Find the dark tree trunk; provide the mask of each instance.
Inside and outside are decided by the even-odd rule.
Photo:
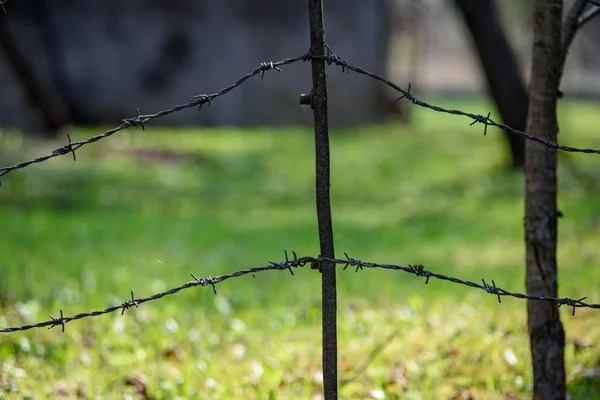
[[[488,88],[504,123],[518,130],[525,130],[527,119],[528,94],[518,66],[515,55],[507,40],[499,20],[494,6],[491,0],[454,0],[463,17],[465,24],[469,31],[487,80]],[[518,136],[505,132],[507,143],[511,152],[512,163],[515,168],[522,168],[524,164],[525,152],[524,139]]]
[[[558,296],[556,251],[557,243],[557,151],[527,140],[526,149],[525,174],[525,228],[526,250],[526,285],[528,294],[542,296]],[[556,112],[557,91],[562,69],[561,23],[562,15],[562,0],[536,0],[534,4],[534,31],[529,110],[527,132],[533,135],[544,137],[548,134],[549,139],[556,143],[558,131]],[[564,332],[557,307],[554,303],[528,300],[527,308],[534,381],[534,399],[548,400],[565,399]]]
[[[43,122],[42,135],[50,137],[54,136],[64,127],[70,123],[71,119],[67,110],[58,92],[42,78],[28,62],[26,57],[23,56],[22,51],[17,40],[18,36],[13,35],[5,22],[6,16],[0,17],[0,53],[4,57],[16,80],[23,89],[26,94],[31,105],[35,107]]]

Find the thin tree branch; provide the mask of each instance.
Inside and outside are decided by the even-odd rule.
[[[582,13],[578,19],[577,24],[577,29],[581,29],[581,27],[591,20],[597,15],[600,14],[600,3],[596,4],[595,2],[591,9],[589,9]]]
[[[563,27],[562,43],[562,47],[563,51],[562,54],[563,60],[565,59],[569,48],[579,27],[580,27],[578,22],[579,18],[583,12],[587,4],[587,0],[575,0],[568,14]]]
[[[14,35],[10,28],[5,21],[0,21],[0,52],[4,57],[8,66],[13,73],[17,83],[25,93],[30,103],[37,109],[38,113],[44,124],[44,129],[50,130],[50,133],[56,133],[71,122],[71,117],[60,95],[54,87],[47,84],[39,73],[33,68],[31,64],[19,49],[18,36]],[[0,2],[0,7],[3,8],[6,1]]]

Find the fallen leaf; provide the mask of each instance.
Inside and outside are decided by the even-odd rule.
[[[138,395],[140,400],[150,400],[153,398],[148,395],[147,389],[146,378],[142,376],[136,376],[138,377],[133,377],[125,379],[125,385],[129,386],[133,386],[136,390],[136,394]]]
[[[170,348],[163,351],[163,356],[171,360],[177,361],[181,361],[182,357],[181,353],[178,349],[174,348]]]

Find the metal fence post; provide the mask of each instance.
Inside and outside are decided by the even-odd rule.
[[[330,161],[328,129],[326,68],[324,59],[311,59],[312,69],[313,88],[311,101],[314,113],[315,150],[316,160],[316,203],[321,256],[331,259],[335,258],[330,199]],[[321,262],[319,266],[322,274],[322,341],[324,393],[325,400],[337,399],[338,393],[337,370],[337,331],[336,268],[335,264],[331,262]],[[310,40],[311,44],[310,55],[325,55],[326,49],[324,35],[323,0],[308,0],[309,12]]]

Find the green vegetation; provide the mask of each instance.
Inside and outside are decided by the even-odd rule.
[[[314,193],[314,143],[309,129],[169,129],[150,126],[146,131],[130,130],[78,150],[76,164],[68,155],[4,176],[0,190],[0,328],[43,320],[64,310],[66,316],[127,301],[131,289],[139,297],[185,283],[191,276],[213,276],[282,259],[284,248],[305,256],[318,254]],[[210,288],[195,288],[127,311],[69,323],[62,334],[59,328],[0,335],[0,398],[125,398],[142,392],[155,399],[192,398],[309,398],[320,393],[320,276],[308,268],[291,275],[286,271],[262,273],[218,284],[216,297]],[[390,125],[332,132],[332,194],[336,251],[366,260],[403,264],[422,263],[430,270],[479,282],[483,278],[511,291],[524,291],[523,198],[522,175],[506,171],[501,133],[491,127],[484,138],[482,126],[469,127],[469,119],[415,109],[413,126]],[[531,387],[525,301],[507,298],[501,302],[483,292],[432,279],[426,287],[423,280],[399,271],[339,271],[339,360],[342,398],[450,399],[472,394],[476,399],[529,398]],[[600,303],[600,211],[597,155],[561,155],[560,191],[560,294]],[[573,318],[565,307],[562,316],[566,328],[569,388],[574,400],[600,397],[600,379],[592,372],[600,365],[600,314],[597,310],[579,309]],[[561,136],[565,144],[599,148],[597,104],[560,103]],[[64,143],[37,142],[6,132],[0,142],[2,166],[44,154]],[[445,105],[485,114],[490,104],[454,101]],[[72,134],[74,140],[85,139],[100,129],[80,129]],[[369,354],[384,345],[372,360]]]

